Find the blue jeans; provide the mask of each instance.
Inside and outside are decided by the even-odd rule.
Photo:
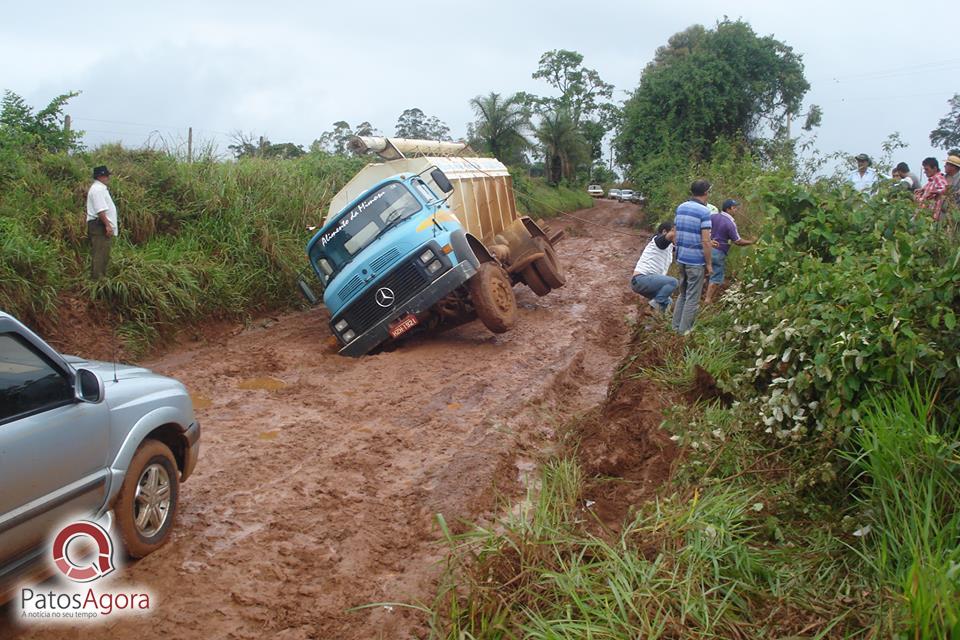
[[[690,330],[695,322],[705,278],[705,265],[689,265],[678,263],[680,278],[678,299],[676,301],[672,324],[674,330],[682,334]]]
[[[727,255],[718,249],[714,248],[712,251],[712,266],[713,272],[709,279],[709,283],[718,285],[724,283],[725,271],[725,262]]]
[[[655,300],[659,304],[661,311],[665,310],[669,303],[671,295],[678,285],[678,280],[670,276],[653,274],[647,275],[641,275],[637,274],[632,277],[631,284],[633,291],[644,297]]]

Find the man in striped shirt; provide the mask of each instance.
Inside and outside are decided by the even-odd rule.
[[[685,335],[690,331],[696,318],[705,279],[712,275],[711,215],[706,205],[711,184],[707,181],[700,178],[691,184],[691,199],[678,206],[675,219],[677,254],[677,261],[679,269],[679,293],[676,301],[672,324],[675,331]]]

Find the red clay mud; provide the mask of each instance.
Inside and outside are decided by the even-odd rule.
[[[402,607],[349,610],[373,602],[428,602],[444,555],[434,514],[442,513],[449,523],[495,516],[498,496],[515,497],[523,491],[525,476],[556,444],[554,429],[600,403],[630,338],[626,320],[636,314],[635,296],[629,290],[629,275],[645,240],[577,222],[577,229],[558,248],[567,270],[567,285],[542,298],[518,285],[519,320],[514,331],[493,336],[477,321],[433,335],[416,337],[390,351],[354,360],[331,353],[324,309],[290,314],[187,348],[181,347],[144,365],[186,382],[197,401],[197,414],[204,428],[201,458],[195,475],[182,487],[179,521],[170,545],[121,571],[120,584],[143,585],[154,593],[157,612],[148,619],[122,619],[105,627],[30,629],[21,633],[28,638],[321,638],[352,639],[425,637],[424,616]],[[627,232],[638,211],[633,205],[604,202],[577,215]],[[0,622],[0,638],[19,632]],[[653,425],[656,418],[638,414],[642,424]],[[633,447],[626,435],[612,444]],[[649,437],[641,446],[653,450]]]

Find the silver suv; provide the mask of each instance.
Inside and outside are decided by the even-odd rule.
[[[32,572],[56,526],[69,518],[113,520],[129,555],[137,558],[149,554],[168,540],[177,510],[179,483],[187,479],[195,468],[199,451],[200,426],[195,420],[190,396],[182,383],[138,367],[91,361],[61,355],[13,317],[0,311],[0,558],[0,603],[16,581]]]

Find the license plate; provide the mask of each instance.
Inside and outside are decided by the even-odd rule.
[[[388,328],[389,333],[392,338],[397,338],[414,327],[419,323],[415,315],[409,314],[392,323]]]

